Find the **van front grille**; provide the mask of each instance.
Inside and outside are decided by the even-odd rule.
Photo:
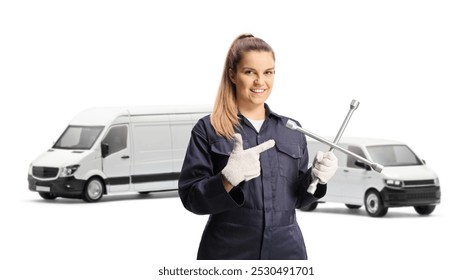
[[[404,181],[404,185],[407,186],[418,186],[433,185],[435,184],[434,180],[406,180],[408,181]]]
[[[390,207],[395,206],[404,206],[423,205],[436,204],[440,202],[441,194],[440,187],[436,186],[432,186],[428,187],[422,187],[400,188],[393,188],[387,187],[382,190],[383,199],[385,200],[386,206]]]
[[[407,199],[413,201],[420,201],[434,199],[439,199],[439,192],[435,189],[425,189],[420,191],[416,191],[410,190],[412,191],[407,192]]]
[[[57,176],[59,169],[59,168],[46,167],[34,166],[33,167],[32,172],[34,177],[39,178],[54,178]]]

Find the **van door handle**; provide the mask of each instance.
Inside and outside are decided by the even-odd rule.
[[[350,171],[346,169],[342,170],[347,173]]]
[[[128,159],[129,157],[129,155],[124,155],[120,158],[124,159]]]

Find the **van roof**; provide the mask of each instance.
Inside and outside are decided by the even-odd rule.
[[[178,114],[210,113],[212,110],[210,106],[202,105],[162,105],[160,106],[144,106],[122,107],[94,107],[86,109],[79,113],[71,120],[70,125],[107,125],[118,117],[123,116],[153,115]]]
[[[366,146],[387,145],[395,145],[400,144],[404,145],[404,143],[399,141],[393,140],[376,138],[354,137],[344,137],[342,136],[339,142],[340,144],[362,146]],[[326,137],[322,137],[328,140],[332,140],[336,137],[332,136],[328,136]],[[317,141],[311,138],[308,138],[308,141]]]

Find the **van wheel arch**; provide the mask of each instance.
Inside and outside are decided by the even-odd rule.
[[[364,199],[365,209],[368,214],[372,217],[382,217],[386,215],[388,211],[388,207],[386,207],[385,208],[383,199],[381,195],[376,189],[372,188],[366,191]]]
[[[87,202],[96,202],[100,200],[104,194],[107,194],[105,185],[105,181],[99,176],[93,176],[86,181],[82,195],[82,199]]]
[[[414,206],[415,211],[420,215],[429,215],[435,210],[436,206],[437,205],[424,205],[420,206]]]
[[[43,199],[48,200],[53,200],[57,198],[57,196],[47,192],[39,192],[39,194]]]

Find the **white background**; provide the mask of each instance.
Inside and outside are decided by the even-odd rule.
[[[105,197],[101,203],[88,204],[78,200],[58,199],[52,202],[43,201],[36,193],[28,191],[26,178],[29,163],[55,141],[72,117],[81,110],[94,106],[169,104],[213,104],[227,50],[236,35],[249,32],[267,41],[276,51],[276,82],[269,104],[274,111],[298,119],[304,127],[320,135],[334,135],[344,118],[351,100],[356,98],[361,104],[348,125],[345,135],[396,139],[407,143],[439,174],[442,190],[442,202],[430,217],[420,217],[410,208],[391,209],[385,218],[370,219],[363,210],[349,211],[341,204],[324,204],[312,213],[297,212],[305,238],[310,261],[296,264],[315,267],[315,279],[446,279],[466,279],[472,276],[471,267],[472,237],[470,209],[472,190],[470,166],[472,106],[467,101],[473,92],[473,9],[469,1],[204,1],[1,1],[0,8],[0,49],[1,179],[0,279],[164,279],[157,276],[158,268],[176,266],[199,267],[204,263],[194,261],[201,233],[207,217],[194,215],[184,209],[175,193],[148,196],[120,195]],[[220,268],[282,263],[216,262]]]

